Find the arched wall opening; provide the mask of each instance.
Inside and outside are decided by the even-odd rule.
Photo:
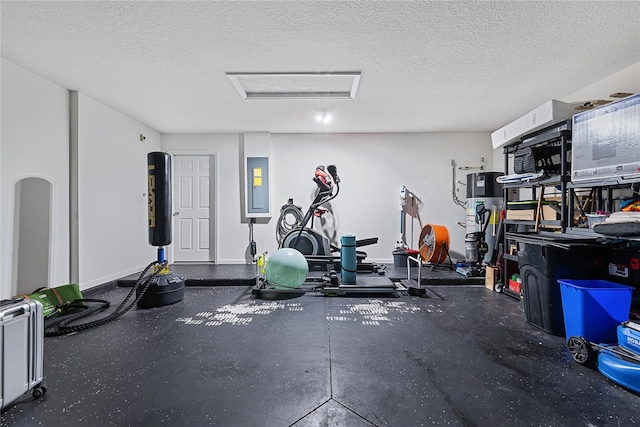
[[[49,286],[50,277],[51,241],[52,184],[45,179],[34,177],[28,177],[20,180],[15,184],[15,203],[13,251],[13,285],[15,290],[14,294],[27,294],[38,288]]]

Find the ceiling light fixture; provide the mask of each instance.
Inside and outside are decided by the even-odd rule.
[[[327,123],[331,122],[332,118],[331,114],[327,113],[320,113],[316,115],[316,121],[317,121],[324,124],[329,124]]]
[[[357,93],[361,72],[293,72],[271,73],[230,73],[225,73],[243,99],[354,99]]]

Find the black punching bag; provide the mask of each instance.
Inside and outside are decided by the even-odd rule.
[[[171,187],[171,158],[168,153],[158,152],[152,152],[148,154],[148,221],[149,243],[153,246],[165,246],[170,244],[172,240],[171,219],[172,204]]]
[[[180,276],[171,272],[165,263],[164,250],[163,246],[170,244],[172,239],[172,226],[171,169],[171,158],[168,153],[158,152],[150,152],[148,156],[148,221],[149,243],[158,247],[158,258],[156,267],[165,266],[160,271],[154,270],[154,274],[143,294],[140,285],[136,290],[136,294],[139,299],[137,305],[142,308],[160,307],[181,301],[184,296],[185,279]]]

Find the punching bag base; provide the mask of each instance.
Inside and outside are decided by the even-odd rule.
[[[185,281],[182,277],[173,273],[169,273],[157,277],[153,280],[142,297],[136,305],[140,308],[148,308],[159,307],[176,303],[182,300],[184,296]],[[136,295],[139,296],[140,289],[136,289]]]

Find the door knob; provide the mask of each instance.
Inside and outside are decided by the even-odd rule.
[[[179,214],[179,212],[175,212],[174,211],[173,216],[178,216]]]

